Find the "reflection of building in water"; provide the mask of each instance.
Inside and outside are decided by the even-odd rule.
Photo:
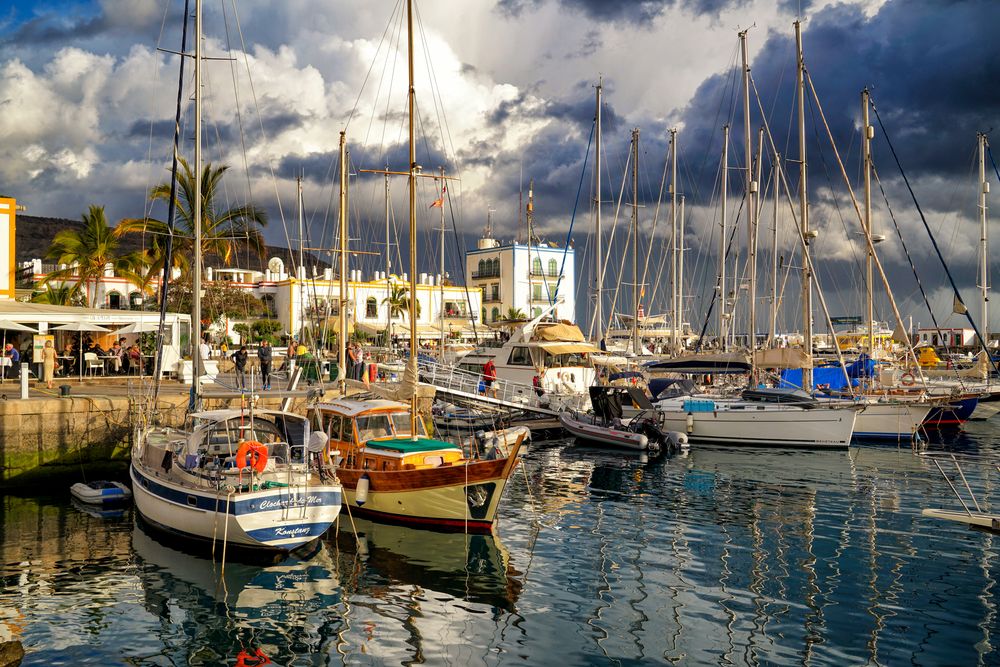
[[[351,634],[342,638],[351,652],[359,650],[386,664],[416,661],[434,664],[448,661],[461,663],[482,662],[492,653],[485,647],[482,655],[470,654],[470,646],[491,647],[491,633],[509,624],[523,585],[521,574],[511,565],[509,554],[495,534],[478,535],[427,531],[354,518],[354,524],[359,534],[356,541],[349,521],[342,521],[335,537],[337,548],[344,553],[356,552],[365,565],[354,591],[351,581],[344,579],[350,603]],[[483,621],[487,613],[497,626],[491,630]],[[400,629],[409,637],[405,642],[397,641]],[[473,633],[484,633],[482,638],[473,638]],[[388,637],[397,638],[390,642],[379,641]]]

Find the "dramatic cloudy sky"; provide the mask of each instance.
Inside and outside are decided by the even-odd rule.
[[[418,3],[417,93],[420,122],[418,161],[429,172],[441,166],[462,180],[450,186],[461,247],[475,241],[492,206],[496,234],[503,239],[517,234],[519,190],[534,178],[535,222],[541,237],[564,241],[576,207],[572,239],[577,251],[578,300],[588,300],[593,154],[586,154],[594,116],[594,84],[604,76],[604,200],[618,199],[632,127],[640,128],[640,271],[644,263],[667,151],[667,129],[678,128],[680,183],[686,206],[687,320],[700,327],[715,278],[719,217],[718,175],[724,123],[732,123],[729,222],[742,222],[744,154],[737,32],[747,28],[753,78],[778,152],[796,158],[793,20],[804,19],[805,60],[853,187],[860,197],[860,90],[868,85],[924,213],[970,304],[975,298],[977,223],[976,131],[991,131],[1000,103],[1000,46],[991,31],[1000,23],[1000,4],[992,0],[885,0],[833,2],[814,0],[423,0]],[[205,54],[216,58],[205,67],[206,158],[233,166],[222,197],[227,204],[252,198],[271,213],[267,237],[278,245],[296,239],[294,178],[303,173],[309,243],[328,243],[336,196],[333,186],[339,133],[346,128],[352,166],[352,238],[374,252],[384,235],[382,180],[356,171],[365,168],[405,168],[405,61],[400,6],[392,0],[349,2],[345,0],[205,0]],[[183,0],[5,0],[0,8],[0,191],[18,197],[31,214],[77,218],[89,203],[104,204],[112,221],[143,214],[147,188],[166,178],[179,58],[180,30]],[[858,223],[814,101],[807,105],[812,222],[821,232],[813,247],[833,316],[860,312]],[[874,165],[941,324],[957,324],[939,264],[875,118]],[[876,225],[887,238],[880,248],[905,315],[930,323],[882,196],[875,188]],[[663,308],[662,239],[669,209],[661,207],[647,282],[655,311]],[[437,212],[428,210],[435,186],[429,179],[421,183],[421,247],[430,254]],[[799,265],[786,202],[779,212],[779,240],[787,264]],[[761,281],[769,284],[771,201],[763,206]],[[786,283],[786,327],[797,328],[797,286],[793,277]],[[191,154],[190,66],[185,73],[184,153]],[[405,184],[392,183],[393,216],[405,216]],[[631,273],[631,257],[608,270],[611,288]],[[623,247],[628,210],[623,208],[614,243],[615,257]],[[771,196],[770,149],[766,147],[761,188]],[[745,258],[745,230],[739,229],[731,249]],[[785,161],[793,193],[798,186],[797,163]],[[457,268],[458,251],[448,240],[448,270]],[[606,229],[614,223],[616,203],[603,207]],[[359,255],[357,266],[372,270],[381,260]],[[754,137],[762,120],[753,98]],[[890,319],[886,300],[879,298],[879,316]],[[631,308],[623,294],[617,307]]]

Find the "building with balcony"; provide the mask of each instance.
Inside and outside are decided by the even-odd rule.
[[[551,304],[556,304],[554,318],[575,322],[575,272],[574,249],[544,243],[529,245],[514,243],[503,245],[495,239],[487,237],[478,240],[477,248],[466,253],[466,272],[470,279],[470,287],[482,290],[482,321],[489,323],[506,319],[509,309],[521,310],[528,317],[538,316]],[[557,297],[563,300],[557,304]]]

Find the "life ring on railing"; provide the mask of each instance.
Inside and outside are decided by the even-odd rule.
[[[263,471],[267,463],[268,457],[267,447],[258,441],[243,441],[237,451],[236,460],[236,467],[241,470],[249,465],[249,466],[259,473]],[[246,460],[249,453],[250,461]]]
[[[900,376],[900,384],[904,386],[913,386],[915,383],[915,377],[911,372],[906,372]]]

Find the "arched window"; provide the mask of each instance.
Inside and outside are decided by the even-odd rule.
[[[486,260],[480,259],[478,263],[478,269],[477,274],[482,277],[486,272],[487,262]]]
[[[535,275],[542,275],[543,273],[542,263],[540,258],[537,257],[532,260],[532,273]]]
[[[550,259],[548,262],[548,275],[554,277],[558,275],[558,262],[554,259]]]
[[[491,320],[495,322],[499,320],[500,318],[500,312],[498,307],[493,307],[491,311]]]
[[[500,273],[500,262],[499,258],[494,258],[492,262],[492,273],[494,277],[499,277]]]
[[[123,305],[122,300],[122,295],[118,292],[112,291],[107,294],[107,308],[112,309],[122,309]]]
[[[366,301],[366,312],[365,317],[371,319],[377,318],[378,307],[376,298],[370,296]]]

